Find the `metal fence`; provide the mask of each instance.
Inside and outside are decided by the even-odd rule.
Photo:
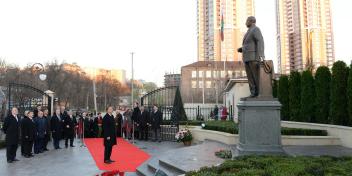
[[[206,121],[211,120],[217,118],[217,119],[221,119],[221,114],[214,114],[215,108],[203,107],[198,106],[194,107],[189,107],[185,108],[185,110],[187,117],[188,120],[197,120]],[[233,115],[234,110],[232,105],[226,108],[228,113],[226,117],[227,120],[233,120]],[[221,113],[221,110],[220,109],[217,111]]]

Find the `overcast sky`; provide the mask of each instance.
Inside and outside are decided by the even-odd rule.
[[[64,60],[70,63],[75,62],[82,66],[112,68],[126,69],[129,78],[131,73],[131,59],[130,52],[135,51],[135,78],[156,82],[161,86],[163,82],[163,76],[165,72],[180,72],[180,67],[193,62],[197,60],[197,0],[0,0],[0,58],[5,59],[9,62],[24,66],[30,63],[40,62],[44,63],[56,59],[60,61]],[[352,0],[331,0],[334,24],[336,57],[350,63],[352,58],[351,36]],[[271,59],[276,63],[276,42],[275,37],[276,31],[275,0],[256,0],[256,10],[257,24],[262,30],[265,39],[266,51],[266,58]]]

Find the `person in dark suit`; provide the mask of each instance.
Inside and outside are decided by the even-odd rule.
[[[68,115],[67,110],[66,112],[66,108],[63,104],[61,107],[60,105],[60,116],[62,120],[63,118],[62,124],[64,121],[64,119],[66,119]],[[64,127],[63,125],[62,135],[62,139],[64,139],[65,138]]]
[[[31,111],[26,111],[25,116],[21,121],[21,139],[22,145],[21,143],[21,148],[23,148],[23,156],[27,158],[32,157],[33,157],[32,151],[33,147],[33,144],[35,137],[36,130],[35,125],[33,118],[34,113]]]
[[[256,18],[253,16],[251,16],[247,18],[246,25],[248,28],[248,30],[243,39],[243,43],[241,48],[238,48],[238,52],[242,53],[243,57],[243,63],[244,61],[247,76],[251,94],[249,97],[254,98],[252,97],[257,97],[259,93],[259,65],[260,61],[264,60],[265,55],[264,54],[264,40],[262,34],[260,30],[256,25]]]
[[[48,151],[47,145],[51,139],[51,117],[47,108],[43,110],[45,121],[46,119],[46,126],[47,132],[45,136],[44,149],[44,151]]]
[[[5,139],[6,145],[6,150],[7,162],[10,163],[11,163],[15,161],[19,161],[20,160],[16,159],[16,154],[18,146],[19,139],[20,123],[20,119],[18,116],[18,109],[15,107],[14,106],[11,110],[11,112],[8,117],[5,118],[3,126],[3,130],[6,135]]]
[[[67,116],[66,115],[63,123],[64,131],[65,143],[65,147],[68,148],[68,140],[70,140],[70,147],[76,147],[73,145],[74,139],[74,129],[77,123],[76,119],[73,115],[73,113],[72,111],[68,111],[68,115]]]
[[[115,118],[115,122],[116,130],[117,137],[122,137],[122,118],[123,118],[121,113],[120,110],[117,110]]]
[[[156,141],[161,142],[161,136],[160,138],[161,132],[162,116],[162,114],[156,105],[154,105],[153,108],[153,110],[151,114],[151,119],[150,117],[151,121],[152,129],[154,133],[154,137],[153,141]]]
[[[82,112],[82,116],[79,118],[79,122],[81,127],[82,137],[86,138],[90,138],[91,136],[91,124],[88,114],[87,116],[87,112]]]
[[[39,103],[33,112],[34,112],[34,114],[33,118],[38,116],[38,112],[42,110],[42,107]]]
[[[112,116],[113,109],[110,105],[107,109],[107,112],[103,119],[103,123],[102,128],[103,128],[104,146],[105,146],[104,153],[104,163],[109,164],[110,164],[115,161],[111,160],[112,147],[117,144],[116,138],[116,134],[115,121],[113,115]]]
[[[139,119],[138,119],[140,112],[139,104],[140,103],[136,102],[134,104],[132,115],[133,126],[134,125],[132,130],[134,130],[134,136],[135,138],[139,138],[139,128],[137,127],[139,123]]]
[[[103,119],[101,114],[100,112],[97,114],[98,116],[94,118],[93,128],[94,128],[95,137],[100,138],[102,137],[102,119]]]
[[[38,111],[38,117],[35,117],[34,120],[35,125],[36,129],[36,132],[34,144],[34,153],[37,154],[42,153],[44,152],[44,148],[45,136],[47,130],[46,127],[46,121],[44,117],[43,118],[43,113],[42,111]]]
[[[62,124],[62,120],[63,120],[60,114],[60,109],[57,109],[55,112],[54,116],[51,119],[51,128],[53,140],[53,144],[55,149],[61,149],[60,145],[60,141],[62,138],[62,130],[63,132]]]
[[[144,106],[141,106],[140,109],[140,111],[138,119],[139,124],[138,125],[139,130],[140,134],[139,133],[140,139],[141,140],[146,140],[147,142],[148,138],[148,126],[150,122],[149,117],[149,112],[145,110]]]

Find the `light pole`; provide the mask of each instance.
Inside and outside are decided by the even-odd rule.
[[[134,92],[133,94],[134,88],[133,84],[134,78],[134,64],[133,60],[134,62],[133,55],[134,57],[134,52],[131,52],[132,62],[132,72],[131,87],[131,109],[133,109],[133,98]],[[134,138],[134,134],[135,136],[134,132],[134,128],[135,124],[133,123],[135,123],[133,119],[132,120],[132,129],[133,127],[132,131],[133,129],[132,134],[132,141],[133,145],[135,143]]]
[[[36,63],[32,65],[31,70],[33,73],[38,72],[43,72],[39,74],[39,79],[42,81],[46,80],[47,76],[45,73],[42,73],[45,71],[45,67],[40,63]]]
[[[132,64],[131,62],[132,66],[131,64],[132,68],[132,72],[131,85],[131,104],[133,108],[133,100],[134,92],[133,94],[134,88],[134,84],[133,86],[134,78],[134,60],[133,55],[134,57],[134,52],[131,52]]]

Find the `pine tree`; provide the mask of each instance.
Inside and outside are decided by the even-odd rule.
[[[309,70],[307,70],[302,72],[301,83],[301,99],[300,118],[302,118],[301,120],[305,122],[315,122],[314,114],[315,106],[314,107],[315,101],[315,96],[314,83],[314,79],[311,71]]]
[[[301,105],[300,107],[301,99],[301,77],[300,73],[296,71],[292,71],[289,78],[289,102],[290,116],[290,120],[293,121],[300,121],[304,120],[300,117],[300,111]]]
[[[331,73],[328,67],[324,66],[320,66],[317,70],[315,76],[315,89],[316,95],[315,104],[316,108],[315,112],[316,122],[319,123],[329,123],[330,102],[330,97]]]
[[[288,76],[284,75],[282,76],[281,76],[278,82],[278,87],[277,91],[278,97],[279,100],[282,105],[281,110],[281,119],[284,120],[288,120],[290,119],[289,104],[289,81]]]
[[[336,125],[347,125],[348,123],[347,100],[347,83],[348,69],[346,65],[343,61],[338,61],[336,62],[335,62],[332,68],[331,90],[331,100],[330,111],[330,115],[332,119],[332,123]]]
[[[347,87],[347,91],[348,105],[349,121],[349,126],[352,126],[352,63],[350,66],[348,80]]]
[[[278,80],[274,79],[273,81],[272,90],[273,97],[276,98],[278,97]]]
[[[172,119],[174,122],[178,120],[183,121],[187,121],[187,116],[185,112],[181,95],[179,88],[178,86],[176,90],[175,97],[172,112]]]

